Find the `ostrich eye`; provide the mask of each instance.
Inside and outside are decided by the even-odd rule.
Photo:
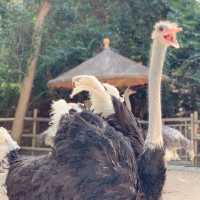
[[[72,109],[69,110],[69,113],[72,114],[76,113],[77,111],[76,110],[72,108]]]
[[[162,32],[164,29],[163,25],[162,27],[161,25],[159,28],[159,32],[160,30]]]

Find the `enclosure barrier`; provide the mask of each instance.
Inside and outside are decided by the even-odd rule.
[[[193,145],[194,155],[193,165],[197,165],[197,163],[200,157],[200,119],[198,118],[198,114],[197,112],[193,112],[190,116],[191,117],[181,117],[167,118],[163,118],[163,124],[164,124],[179,130],[186,137],[191,141]],[[48,126],[49,118],[45,118],[41,117],[38,116],[38,110],[34,109],[32,117],[25,117],[25,126],[24,131],[22,135],[22,141],[21,145],[22,149],[32,154],[34,154],[37,152],[49,152],[50,149],[46,147],[41,147],[37,145],[36,139],[37,135],[43,132]],[[14,119],[15,118],[0,118],[0,126],[3,126],[10,130],[12,126],[11,126]],[[141,120],[142,121],[139,121],[142,127],[147,128],[149,122],[145,121]],[[183,154],[181,157],[182,160],[188,160],[187,156]],[[10,122],[10,127],[9,125]]]

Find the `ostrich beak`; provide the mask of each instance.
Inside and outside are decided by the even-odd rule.
[[[176,35],[177,33],[182,31],[182,28],[180,27],[175,27],[171,28],[163,32],[163,38],[166,44],[175,48],[180,48],[180,46],[177,40]]]

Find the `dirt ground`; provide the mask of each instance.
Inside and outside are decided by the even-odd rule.
[[[182,167],[173,167],[167,171],[167,178],[166,183],[163,194],[163,200],[200,200],[200,169],[191,168],[189,169]]]

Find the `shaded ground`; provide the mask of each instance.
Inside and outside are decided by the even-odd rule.
[[[166,184],[164,189],[163,200],[200,200],[200,169],[180,167],[170,167],[167,174],[167,179]]]

